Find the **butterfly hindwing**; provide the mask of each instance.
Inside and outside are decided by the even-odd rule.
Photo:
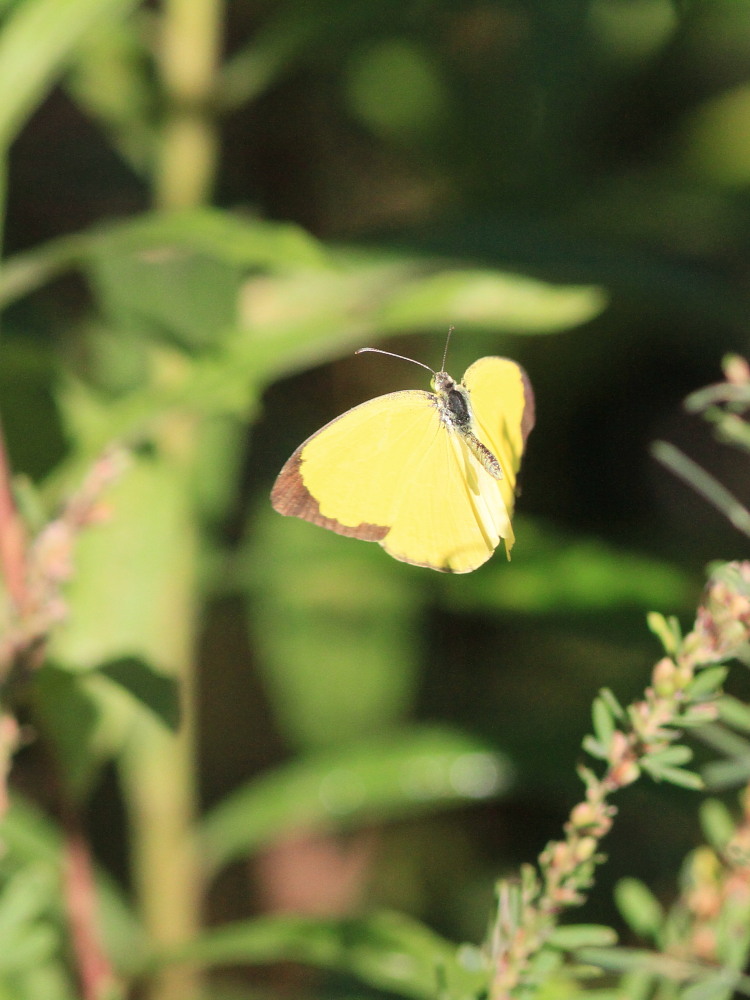
[[[510,521],[496,480],[490,477],[459,435],[450,431],[441,423],[438,432],[413,467],[390,531],[380,543],[395,558],[418,565],[449,572],[468,572],[487,560],[492,554],[501,536],[511,533]]]

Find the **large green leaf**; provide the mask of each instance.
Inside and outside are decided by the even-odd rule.
[[[138,5],[139,0],[27,0],[15,7],[4,23],[0,32],[0,93],[4,94],[0,107],[0,150],[7,147],[66,66],[83,36],[100,22],[123,16]]]
[[[238,218],[215,210],[204,209],[170,214],[154,214],[64,238],[8,261],[0,278],[0,305],[15,299],[69,268],[83,267],[117,313],[149,319],[156,330],[179,321],[194,329],[196,321],[191,308],[207,318],[199,325],[204,331],[210,316],[210,272],[202,276],[194,268],[192,281],[181,280],[177,305],[163,269],[191,270],[185,255],[212,260],[227,267],[228,281],[241,269],[264,272],[250,277],[240,294],[238,323],[256,379],[265,381],[333,356],[348,346],[359,346],[376,336],[408,330],[446,329],[450,323],[494,332],[541,333],[557,331],[589,320],[603,309],[606,301],[600,288],[557,285],[490,269],[460,268],[452,259],[422,256],[408,251],[364,251],[350,246],[330,252],[294,226]],[[215,317],[217,331],[227,324],[227,310],[223,306]]]
[[[692,606],[697,592],[697,584],[689,575],[674,565],[654,557],[618,547],[595,538],[563,532],[543,522],[519,516],[515,521],[516,543],[510,564],[497,556],[481,572],[461,580],[459,587],[449,578],[439,580],[451,609],[464,608],[474,610],[481,607],[534,614],[591,613],[619,607],[648,609],[657,606],[678,610]]]
[[[352,975],[371,985],[403,997],[454,1000],[473,1000],[486,992],[488,973],[479,951],[472,948],[458,948],[415,920],[397,913],[381,912],[368,917],[336,920],[290,916],[275,916],[230,925],[206,935],[180,950],[156,959],[160,963],[186,961],[206,966],[287,961],[301,962]]]
[[[414,728],[348,744],[332,750],[306,756],[272,770],[233,793],[204,818],[200,834],[209,871],[213,870],[282,836],[314,828],[340,828],[378,818],[389,819],[497,796],[508,786],[509,768],[503,756],[476,740],[445,728]]]
[[[143,661],[134,657],[124,657],[102,664],[99,669],[82,674],[75,665],[66,670],[47,663],[36,675],[33,689],[35,709],[49,738],[56,749],[60,779],[74,799],[83,801],[105,761],[115,752],[121,741],[113,735],[122,736],[128,727],[114,722],[116,718],[122,720],[142,709],[155,716],[166,726],[175,731],[178,723],[178,691],[175,679],[156,671]]]
[[[257,661],[276,720],[289,745],[305,748],[344,743],[401,723],[409,709],[417,682],[420,651],[414,637],[418,636],[425,591],[413,585],[416,572],[394,576],[392,562],[376,547],[338,538],[298,520],[278,517],[264,496],[261,509],[252,521],[249,545],[244,552],[242,576],[247,585],[247,623],[258,652]]]
[[[88,672],[106,662],[126,657],[138,657],[166,673],[175,659],[176,623],[185,611],[185,590],[191,586],[194,552],[194,527],[192,519],[189,470],[179,461],[161,451],[133,457],[130,466],[106,494],[108,519],[87,529],[77,541],[75,556],[76,572],[66,591],[70,608],[68,618],[52,639],[49,656],[66,669]]]
[[[94,267],[97,261],[128,256],[149,258],[156,273],[161,258],[168,260],[187,254],[203,255],[233,268],[266,268],[284,272],[303,267],[320,267],[325,258],[322,248],[296,225],[243,218],[208,207],[171,213],[148,213],[122,222],[108,223],[74,235],[62,237],[8,259],[0,276],[0,305],[4,305],[36,289],[59,274],[71,269]]]
[[[268,380],[332,358],[346,347],[362,347],[376,338],[408,331],[447,331],[448,325],[496,333],[539,334],[556,332],[584,322],[596,316],[607,304],[601,289],[590,286],[557,286],[501,271],[460,267],[446,258],[422,257],[408,252],[361,250],[352,247],[338,249],[331,256],[332,265],[323,270],[300,270],[293,274],[267,278],[248,289],[244,300],[243,321],[252,338],[253,355],[259,372]]]
[[[159,82],[151,71],[149,40],[138,17],[117,21],[110,20],[86,36],[77,50],[75,61],[65,79],[66,91],[79,105],[87,117],[93,120],[106,135],[120,156],[141,176],[146,177],[154,161],[158,140],[158,133],[153,114]]]

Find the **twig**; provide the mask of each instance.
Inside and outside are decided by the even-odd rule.
[[[733,526],[746,535],[750,536],[750,511],[728,490],[713,476],[674,446],[665,441],[656,441],[651,449],[653,455],[676,475],[687,483],[725,516]]]

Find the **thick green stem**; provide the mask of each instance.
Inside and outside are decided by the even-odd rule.
[[[180,683],[181,721],[177,735],[168,731],[154,719],[141,718],[123,759],[123,775],[131,825],[133,873],[142,921],[156,950],[183,945],[198,933],[201,913],[201,888],[198,862],[194,847],[194,829],[197,804],[195,747],[195,650],[197,529],[194,510],[189,500],[195,444],[193,421],[176,415],[160,429],[159,446],[163,456],[171,459],[176,475],[169,511],[171,529],[182,539],[180,565],[172,565],[161,586],[169,589],[160,599],[161,615],[158,634],[161,638],[155,661],[165,664]],[[152,983],[149,1000],[187,1000],[199,994],[199,974],[188,966],[168,968]]]
[[[196,566],[183,567],[184,590],[176,600],[169,629],[173,646],[168,657],[180,680],[183,712],[181,730],[176,737],[145,721],[124,765],[132,827],[134,872],[143,921],[156,948],[180,945],[197,933],[200,922],[200,884],[193,840],[196,805],[194,666],[195,579]],[[163,0],[159,63],[166,109],[153,184],[154,205],[164,209],[195,207],[208,201],[213,187],[218,151],[218,138],[214,109],[214,94],[224,10],[222,0]],[[151,989],[151,1000],[187,1000],[198,993],[199,977],[188,967],[164,971]],[[173,424],[163,426],[158,445],[176,455],[188,471],[194,460],[195,438],[176,417]]]
[[[166,111],[155,178],[154,199],[157,206],[168,209],[192,207],[208,201],[213,187],[218,151],[218,133],[215,117],[215,93],[223,11],[222,0],[165,0],[159,60],[166,105]]]
[[[180,733],[175,737],[150,720],[142,720],[124,769],[133,838],[133,873],[140,904],[141,917],[153,943],[159,950],[181,945],[195,936],[199,928],[200,906],[200,888],[192,835],[195,806],[193,772],[194,725],[192,719],[183,717]],[[188,1000],[198,994],[199,978],[195,970],[186,965],[166,969],[153,983],[149,994],[152,1000]],[[193,699],[183,673],[184,706],[188,712]]]

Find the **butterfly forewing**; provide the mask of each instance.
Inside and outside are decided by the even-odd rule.
[[[440,426],[432,395],[422,389],[388,394],[363,403],[331,422],[303,443],[284,466],[272,491],[272,504],[278,512],[293,514],[351,536],[379,541],[392,524],[415,464]]]

